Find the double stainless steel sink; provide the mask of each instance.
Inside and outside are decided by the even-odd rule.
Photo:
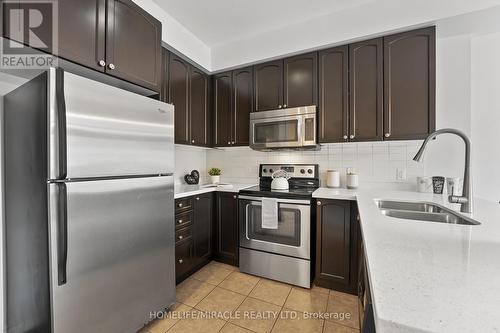
[[[445,223],[467,225],[479,225],[480,223],[468,217],[459,214],[452,210],[433,203],[421,202],[411,202],[387,200],[375,200],[376,203],[382,214],[395,218],[404,219],[424,221]]]

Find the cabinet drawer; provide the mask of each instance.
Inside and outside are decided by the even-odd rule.
[[[188,197],[186,198],[176,199],[175,202],[175,213],[176,213],[192,209],[193,198],[192,197]]]
[[[187,227],[176,230],[175,235],[176,244],[177,243],[187,239],[192,236],[192,230],[191,226],[187,226]]]
[[[189,211],[179,214],[175,215],[175,223],[176,229],[178,229],[186,227],[192,224],[193,218],[193,211]]]
[[[176,266],[176,277],[179,277],[191,269],[194,248],[194,244],[192,238],[191,238],[177,244],[175,248]]]

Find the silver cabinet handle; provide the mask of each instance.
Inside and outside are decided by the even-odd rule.
[[[179,203],[178,206],[179,208],[183,207],[183,203]]]
[[[115,69],[115,65],[112,63],[111,62],[108,66],[109,69],[114,70]]]
[[[237,195],[234,195],[233,198],[236,199],[237,199]]]
[[[233,141],[230,143],[234,145],[236,143]]]
[[[347,140],[348,138],[347,134],[346,136],[345,134],[343,137],[344,140]]]
[[[101,67],[105,67],[106,66],[106,62],[104,60],[100,60],[98,63],[99,66]]]
[[[383,135],[387,138],[390,137],[391,134],[389,133],[385,133],[385,135]]]
[[[349,137],[350,139],[354,139],[355,137],[354,133],[353,135],[352,133]]]
[[[178,224],[182,224],[183,222],[182,218],[181,220],[180,218],[178,221]]]
[[[282,105],[278,105],[278,108],[281,109],[282,107]]]
[[[199,201],[201,199],[198,197],[196,197],[196,200]]]
[[[322,204],[321,201],[317,201],[317,205],[320,206]]]
[[[229,140],[227,144],[230,145],[231,143]]]
[[[191,143],[195,143],[195,140],[191,140]]]
[[[285,104],[284,103],[283,108],[286,108],[287,106],[287,104]]]
[[[183,259],[179,259],[178,261],[181,265],[183,263]]]
[[[181,236],[180,234],[178,237],[179,240],[182,240],[183,238],[182,234]]]

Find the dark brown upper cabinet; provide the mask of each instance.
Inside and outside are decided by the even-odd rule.
[[[260,111],[275,110],[283,107],[283,60],[274,61],[265,63],[254,66],[254,75],[255,111]]]
[[[318,137],[320,143],[324,143],[343,142],[348,140],[348,114],[349,110],[348,95],[348,46],[340,46],[319,52],[319,130]]]
[[[317,75],[318,71],[317,60],[318,55],[316,51],[312,53],[304,54],[287,58],[284,61],[284,93],[283,108],[313,105],[317,105],[317,97],[318,93],[317,84]]]
[[[232,119],[232,72],[226,72],[215,75],[213,79],[213,100],[214,108],[213,106],[214,118],[214,146],[218,146],[218,147],[231,145],[232,139],[231,127]]]
[[[189,95],[190,91],[189,87],[190,65],[182,59],[174,54],[170,54],[170,62],[168,74],[169,74],[169,100],[174,106],[174,110],[175,120],[174,124],[175,132],[175,143],[184,144],[190,144],[189,121]]]
[[[252,66],[247,68],[239,69],[232,72],[233,91],[232,134],[232,139],[231,141],[232,145],[236,145],[240,146],[249,145],[249,116],[253,109],[253,70]]]
[[[152,16],[130,0],[107,0],[106,54],[107,72],[114,76],[140,85],[153,90],[159,91],[161,83],[161,38],[162,28],[161,23]]]
[[[58,50],[54,50],[50,47],[42,50],[78,64],[91,68],[155,91],[159,92],[161,88],[161,38],[162,28],[161,23],[152,16],[130,0],[60,0],[58,4]],[[47,29],[39,30],[36,34],[46,40],[51,31]],[[4,20],[4,28],[9,26],[8,20]],[[9,35],[8,28],[5,35]]]
[[[190,112],[189,122],[190,126],[190,142],[192,145],[203,146],[209,146],[210,142],[209,137],[210,122],[209,113],[208,86],[208,76],[203,72],[191,66],[190,83],[190,91],[189,96],[190,102],[189,106]]]
[[[412,139],[422,139],[435,130],[435,28],[431,27],[402,33],[390,36],[384,38],[384,96],[384,133],[385,139],[393,140]]]
[[[161,65],[162,81],[161,85],[160,96],[159,95],[160,100],[166,103],[170,103],[169,98],[169,65],[170,53],[167,49],[163,48],[162,49],[162,60]]]
[[[232,146],[243,146],[249,144],[249,115],[253,108],[253,67],[248,67],[215,75],[213,80],[214,124],[214,145],[219,147]]]
[[[164,83],[168,88],[168,97],[162,101],[174,104],[175,126],[175,143],[180,144],[186,144],[200,146],[210,146],[211,142],[211,125],[209,93],[209,77],[201,70],[191,65],[181,58],[173,53],[168,53],[169,65],[165,75],[168,75],[168,82]]]
[[[58,40],[58,53],[60,57],[67,59],[99,71],[105,71],[106,21],[106,0],[65,0],[58,2],[58,9],[59,13],[58,20],[59,33]]]
[[[349,79],[350,83],[349,116],[349,141],[360,141],[383,140],[383,42],[382,38],[378,38],[349,45]]]

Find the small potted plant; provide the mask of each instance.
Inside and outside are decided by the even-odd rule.
[[[220,181],[221,169],[212,167],[208,171],[209,176],[210,174],[212,184],[216,184],[220,183]]]

